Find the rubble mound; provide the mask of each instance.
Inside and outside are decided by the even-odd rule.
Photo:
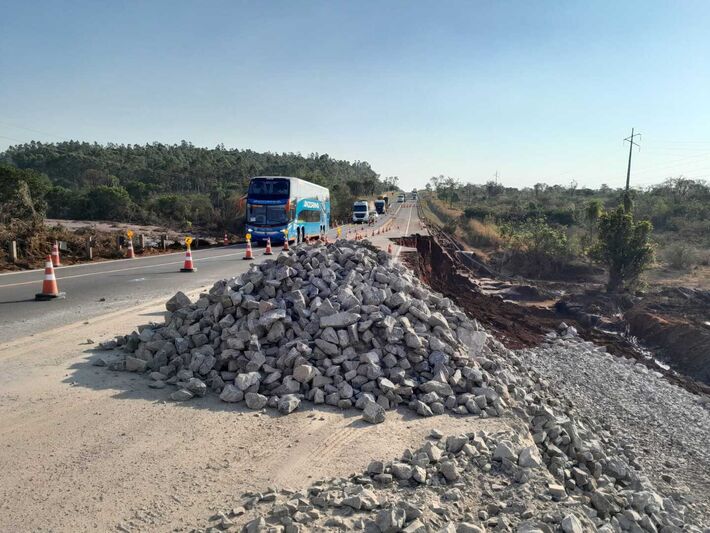
[[[163,325],[147,325],[115,342],[125,353],[117,359],[102,361],[115,369],[150,373],[153,388],[175,385],[172,400],[183,401],[215,391],[224,402],[245,402],[250,409],[273,407],[286,414],[296,410],[303,399],[344,409],[354,407],[363,410],[364,419],[372,423],[383,422],[386,410],[405,404],[424,417],[446,412],[498,417],[506,407],[507,386],[493,376],[501,369],[495,362],[480,355],[488,335],[447,299],[430,291],[407,268],[390,260],[389,255],[363,244],[341,240],[329,245],[300,246],[273,259],[252,266],[249,271],[235,278],[220,281],[193,303],[181,292],[166,302],[167,314]]]
[[[512,430],[493,434],[481,431],[445,437],[433,430],[428,440],[416,450],[405,450],[402,456],[392,461],[372,461],[366,470],[345,478],[318,481],[302,491],[278,490],[244,493],[239,504],[212,516],[212,531],[225,530],[242,523],[244,532],[279,531],[322,531],[421,532],[482,533],[489,530],[508,531],[539,531],[551,533],[570,523],[576,526],[573,532],[595,531],[594,521],[577,505],[561,509],[557,501],[566,496],[564,490],[550,491],[551,482],[535,445]]]

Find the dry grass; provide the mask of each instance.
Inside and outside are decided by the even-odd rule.
[[[480,248],[497,249],[503,244],[503,240],[499,233],[497,228],[494,224],[473,219],[469,219],[464,224],[461,230],[464,240],[469,244],[475,247]]]

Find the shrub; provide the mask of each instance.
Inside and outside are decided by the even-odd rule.
[[[612,292],[634,287],[638,282],[641,273],[649,267],[653,261],[654,250],[650,240],[653,225],[648,221],[634,221],[632,211],[628,209],[628,202],[614,210],[603,214],[599,220],[599,241],[594,252],[594,256],[609,268],[609,276],[607,290]]]
[[[664,250],[663,255],[665,260],[670,268],[677,270],[687,270],[699,263],[699,255],[697,250],[692,246],[685,243],[673,243]]]

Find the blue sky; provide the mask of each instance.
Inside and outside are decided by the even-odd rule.
[[[225,146],[277,152],[326,153],[337,158],[368,161],[382,176],[397,175],[404,186],[422,187],[432,175],[443,174],[474,182],[486,182],[497,170],[506,185],[527,186],[537,182],[621,185],[625,178],[627,147],[623,142],[632,126],[643,133],[641,151],[634,154],[633,182],[644,186],[675,175],[710,178],[710,2],[702,1],[490,1],[486,2],[422,1],[139,1],[35,2],[0,0],[0,148],[33,139],[47,141],[72,139],[126,143],[190,141],[199,146]]]

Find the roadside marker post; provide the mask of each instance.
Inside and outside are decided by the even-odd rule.
[[[186,253],[183,268],[180,269],[180,272],[194,272],[197,270],[194,266],[192,258],[191,249],[192,237],[186,237],[185,241],[186,249]]]
[[[57,267],[62,265],[61,264],[59,249],[59,246],[57,241],[56,240],[52,246],[51,256],[51,260],[53,265],[53,267]]]
[[[60,292],[59,293],[51,255],[48,255],[46,260],[42,292],[35,295],[35,300],[40,301],[48,301],[59,298],[64,298],[66,293]]]
[[[134,233],[131,229],[126,232],[128,239],[127,258],[135,258],[135,254],[134,251],[132,238],[133,238]]]

